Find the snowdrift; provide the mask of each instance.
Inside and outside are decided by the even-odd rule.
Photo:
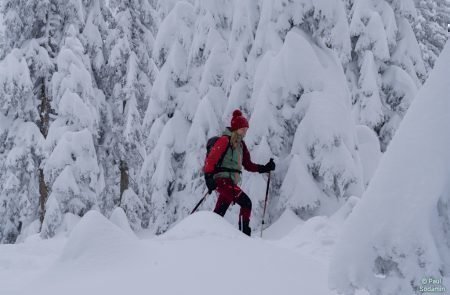
[[[110,221],[127,233],[134,237],[135,237],[135,234],[132,229],[129,223],[125,212],[122,208],[118,207],[113,210],[113,211],[110,217]]]
[[[60,263],[74,261],[78,263],[84,262],[89,263],[91,260],[94,264],[103,258],[105,263],[112,257],[117,257],[122,249],[129,249],[135,247],[137,239],[132,237],[131,235],[114,224],[104,217],[101,213],[91,210],[83,217],[72,231],[60,258]]]
[[[159,237],[162,239],[189,239],[208,236],[212,236],[224,238],[238,239],[246,237],[223,218],[214,212],[202,211],[193,214],[180,221],[172,228]]]
[[[218,295],[241,294],[258,294],[262,295],[277,294],[297,295],[300,291],[305,294],[330,295],[326,282],[326,267],[313,259],[287,249],[282,249],[274,244],[258,238],[248,238],[230,225],[222,218],[211,212],[199,212],[186,218],[162,236],[146,240],[137,240],[95,211],[91,211],[84,216],[73,230],[61,255],[54,265],[40,276],[15,294],[54,295],[64,294],[69,295],[92,295],[105,294],[109,295],[138,294],[213,294]]]
[[[285,236],[295,228],[298,226],[303,224],[303,220],[301,220],[291,209],[286,209],[280,217],[280,218],[267,228],[263,232],[263,238],[270,240],[276,240],[281,238]]]
[[[450,228],[450,85],[447,80],[450,75],[450,45],[448,42],[434,70],[416,98],[382,159],[369,186],[362,199],[348,219],[336,248],[330,271],[330,282],[333,287],[346,294],[352,294],[356,288],[365,288],[372,294],[394,295],[418,293],[421,288],[428,286],[421,281],[431,277],[437,279],[450,276],[450,239],[448,234]]]
[[[359,198],[352,196],[347,201],[339,210],[330,217],[324,216],[318,216],[311,218],[295,227],[283,237],[276,242],[276,244],[289,249],[294,249],[309,256],[317,258],[327,263],[332,253],[342,225],[346,219],[358,202]]]

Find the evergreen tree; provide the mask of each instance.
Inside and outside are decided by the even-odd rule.
[[[3,14],[4,26],[3,54],[12,55],[5,60],[22,60],[22,56],[28,68],[26,72],[20,65],[17,69],[21,69],[21,83],[29,80],[30,96],[22,93],[20,98],[16,97],[18,101],[22,100],[22,103],[10,105],[14,108],[21,108],[27,106],[26,110],[30,113],[30,106],[36,106],[34,113],[39,116],[24,116],[23,110],[10,110],[18,115],[15,119],[22,119],[27,124],[34,123],[39,129],[42,137],[46,138],[48,130],[50,114],[49,80],[54,67],[51,58],[55,53],[54,41],[58,31],[57,27],[59,23],[54,17],[56,9],[54,3],[37,1],[3,1],[0,12]],[[37,152],[41,149],[41,145],[36,145],[36,152],[31,154],[35,162],[34,166],[39,168],[29,173],[35,173],[28,178],[16,175],[16,184],[28,188],[32,186],[36,178],[39,182],[39,215],[41,222],[44,217],[44,208],[47,197],[47,185],[45,181],[41,165],[44,155]],[[9,135],[11,144],[23,144],[22,140],[14,140],[14,134]],[[36,205],[33,197],[36,192],[30,191],[28,198],[32,199],[31,205]],[[15,159],[11,159],[12,165],[15,160],[19,161],[21,157],[17,153]],[[25,149],[29,148],[30,141],[26,143]],[[17,231],[11,240],[15,240]],[[29,221],[25,221],[24,225],[26,226]],[[16,131],[21,129],[18,125]],[[15,146],[10,146],[11,151]],[[15,170],[13,166],[9,167]],[[37,210],[37,207],[31,209]],[[16,186],[16,190],[20,187]],[[20,93],[15,93],[14,96]]]
[[[304,3],[300,1],[278,6],[269,1],[262,4],[260,21],[250,56],[250,63],[255,63],[253,91],[249,105],[252,112],[247,142],[250,148],[257,150],[267,138],[270,154],[276,155],[276,162],[285,162],[272,177],[272,194],[280,194],[280,199],[272,203],[269,212],[272,218],[279,216],[285,208],[290,208],[304,219],[319,214],[328,214],[337,208],[339,204],[352,194],[359,195],[362,189],[359,171],[360,165],[356,150],[355,134],[351,122],[337,120],[327,108],[334,108],[343,117],[348,117],[350,112],[349,92],[343,80],[343,73],[340,64],[348,62],[350,57],[349,33],[344,3],[338,0],[332,5],[312,1]],[[331,73],[336,81],[329,81],[319,77],[328,77]],[[300,185],[306,189],[303,194],[294,189]],[[329,48],[337,52],[336,56]],[[323,66],[325,61],[328,66]]]
[[[168,14],[160,25],[153,50],[153,57],[156,64],[159,68],[158,75],[153,86],[151,98],[145,115],[143,128],[145,132],[147,155],[141,171],[140,181],[143,185],[146,201],[149,205],[150,213],[148,217],[149,226],[156,234],[165,231],[176,219],[174,215],[176,205],[173,199],[174,188],[184,186],[183,172],[190,173],[182,167],[184,158],[186,153],[185,142],[196,106],[198,100],[197,93],[192,84],[188,84],[190,79],[188,75],[189,55],[193,38],[194,12],[192,5],[185,2],[178,2]]]
[[[129,1],[111,1],[111,7],[117,11],[115,18],[114,28],[110,38],[110,54],[108,60],[109,83],[105,89],[108,97],[112,115],[111,139],[108,143],[109,151],[114,159],[115,167],[109,167],[108,170],[120,168],[120,191],[118,195],[119,199],[116,204],[122,204],[123,193],[127,190],[134,190],[126,195],[131,196],[136,195],[140,198],[133,197],[127,198],[127,204],[124,208],[130,221],[136,219],[132,216],[136,214],[143,220],[141,226],[148,224],[148,216],[146,222],[144,214],[148,211],[147,203],[138,182],[138,178],[145,155],[144,140],[141,126],[145,111],[149,103],[149,99],[157,69],[151,57],[154,43],[154,36],[157,24],[157,16],[151,3],[147,0],[131,0]],[[139,212],[128,212],[126,208],[138,208]],[[107,175],[117,175],[110,171],[107,171]],[[133,204],[129,202],[138,202]]]
[[[38,202],[39,198],[38,183],[38,176],[39,160],[42,155],[42,146],[43,138],[35,122],[39,116],[36,102],[33,98],[33,88],[28,67],[26,60],[20,50],[13,49],[0,64],[0,108],[3,115],[2,125],[10,127],[2,131],[2,166],[0,172],[0,243],[14,243],[21,231],[22,227],[26,227],[34,220],[38,218]]]
[[[88,56],[84,54],[85,48],[77,36],[78,32],[75,26],[69,26],[60,51],[56,59],[57,70],[52,77],[52,108],[56,111],[57,116],[50,126],[47,144],[49,156],[45,164],[45,171],[46,182],[50,184],[51,190],[41,233],[45,237],[50,237],[54,235],[55,231],[62,219],[62,214],[69,213],[82,216],[89,210],[98,207],[98,193],[103,189],[99,185],[99,170],[95,148],[98,143],[98,134],[100,119],[100,110],[105,103],[103,93],[95,87],[93,79]]]
[[[434,66],[435,62],[447,40],[447,27],[450,22],[450,1],[446,0],[439,1],[431,0],[416,0],[416,4],[418,16],[414,24],[414,30],[421,49],[427,72],[430,72]]]
[[[53,235],[57,223],[50,225],[52,210],[46,215],[45,208],[56,207],[51,204],[61,205],[55,196],[47,205],[48,194],[57,192],[57,186],[52,190],[59,172],[63,173],[60,179],[70,178],[69,172],[61,169],[51,170],[48,157],[58,158],[53,149],[65,144],[58,141],[70,137],[63,133],[78,132],[87,127],[93,136],[92,144],[97,146],[97,131],[99,127],[98,109],[102,108],[104,96],[96,88],[95,83],[91,78],[92,74],[90,58],[83,54],[86,50],[80,39],[79,32],[83,30],[86,22],[93,19],[92,12],[105,4],[100,1],[87,1],[80,5],[77,1],[4,1],[2,8],[5,22],[5,53],[14,55],[25,60],[28,70],[31,87],[31,96],[21,96],[28,108],[22,108],[22,111],[34,106],[36,116],[21,118],[26,124],[29,136],[9,136],[12,150],[16,150],[14,157],[10,156],[11,170],[14,162],[18,163],[26,161],[17,151],[15,145],[20,145],[32,151],[29,155],[34,161],[35,170],[26,169],[32,176],[27,178],[16,175],[21,187],[34,187],[34,193],[40,194],[37,200],[32,192],[27,196],[32,200],[31,205],[35,207],[39,199],[39,216],[41,223],[46,219],[43,236]],[[81,214],[87,210],[79,205],[70,208],[62,206],[60,212],[76,211]],[[30,123],[35,124],[40,132],[41,140],[33,133]],[[96,177],[92,176],[91,190],[101,190],[101,187],[96,187]],[[91,45],[90,52],[96,52],[88,35],[82,40]],[[95,64],[100,65],[99,58],[95,58]],[[16,132],[26,127],[15,127]],[[44,167],[48,173],[53,175],[44,175]],[[95,146],[89,146],[91,154]],[[47,140],[45,146],[40,143]],[[93,32],[91,23],[89,31]],[[70,157],[76,157],[74,152]],[[53,231],[47,229],[53,226]]]
[[[92,76],[94,85],[103,91],[107,95],[109,92],[111,74],[108,70],[108,59],[110,55],[111,45],[113,41],[112,27],[114,22],[113,15],[104,0],[92,0],[86,6],[87,14],[86,23],[80,38],[86,49],[90,60],[93,75]],[[112,111],[109,103],[105,103],[99,110],[99,123],[97,148],[96,148],[100,172],[99,186],[102,188],[99,193],[99,204],[101,212],[107,216],[111,213],[118,204],[119,196],[119,174],[114,163],[114,156],[112,152],[111,153],[113,136],[112,132],[113,124]],[[109,102],[110,96],[106,96],[105,101]]]
[[[387,1],[355,0],[351,5],[351,19],[350,28],[353,59],[346,67],[349,81],[357,81],[356,86],[352,90],[355,117],[359,123],[364,124],[376,131],[380,139],[383,152],[389,143],[415,94],[426,76],[426,70],[421,56],[421,52],[411,26],[416,16],[416,12],[413,1]]]

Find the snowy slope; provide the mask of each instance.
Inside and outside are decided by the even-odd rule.
[[[444,283],[449,282],[450,272],[450,240],[448,234],[450,227],[449,216],[450,186],[450,85],[447,80],[450,75],[450,46],[448,42],[437,63],[436,67],[412,104],[389,148],[383,157],[368,188],[354,212],[348,219],[331,264],[331,281],[334,287],[347,294],[352,294],[353,288],[364,288],[375,294],[392,295],[411,294],[426,286],[421,281],[429,276],[438,279],[444,277]]]
[[[288,234],[299,225],[303,224],[303,222],[291,209],[286,209],[279,219],[272,224],[271,226],[264,230],[263,235],[264,239],[272,239],[274,240],[279,239]]]
[[[120,218],[114,217],[115,223],[108,220],[96,211],[90,211],[79,222],[71,232],[67,239],[61,237],[49,240],[41,240],[36,236],[19,245],[0,245],[0,294],[10,295],[20,295],[93,294],[216,294],[306,294],[311,295],[332,294],[327,287],[327,264],[322,260],[306,256],[297,248],[282,240],[262,240],[258,237],[249,238],[238,231],[224,219],[211,212],[199,212],[180,222],[165,234],[149,239],[140,240],[115,225]],[[318,229],[314,231],[316,235],[321,235]],[[291,241],[296,237],[289,234]],[[308,238],[316,239],[311,234]]]

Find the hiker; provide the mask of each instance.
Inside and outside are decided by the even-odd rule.
[[[237,109],[233,113],[231,121],[231,127],[227,127],[222,136],[217,139],[206,158],[204,167],[205,179],[209,194],[216,189],[219,195],[214,211],[223,217],[231,203],[236,203],[240,205],[239,224],[240,230],[249,236],[251,235],[251,229],[249,225],[252,206],[252,202],[245,192],[243,192],[239,186],[241,183],[241,174],[242,166],[248,171],[253,172],[266,173],[275,169],[275,164],[272,159],[265,165],[256,164],[251,161],[250,154],[243,139],[249,126],[247,119],[243,116],[241,111]]]

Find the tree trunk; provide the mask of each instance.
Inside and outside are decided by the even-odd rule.
[[[128,167],[126,161],[122,160],[120,162],[120,196],[119,205],[120,205],[122,201],[122,197],[123,193],[129,186],[129,182]]]
[[[57,54],[58,50],[58,45],[62,35],[62,23],[63,21],[58,15],[55,4],[51,0],[50,11],[47,11],[44,28],[44,34],[45,44],[40,45],[46,49],[50,57],[54,59]],[[37,96],[40,101],[40,104],[38,108],[40,118],[38,123],[40,131],[44,138],[47,138],[50,122],[50,114],[55,114],[51,108],[51,97],[49,97],[47,90],[47,86],[50,80],[47,78],[51,78],[54,68],[50,72],[45,74],[36,81]],[[42,161],[39,162],[39,190],[40,196],[39,201],[41,228],[45,215],[45,205],[48,198],[49,190],[48,184],[45,181],[44,172],[41,166]]]
[[[39,171],[39,187],[40,197],[39,201],[40,207],[40,217],[41,227],[43,222],[45,214],[45,204],[47,200],[48,196],[48,190],[47,186],[45,182],[43,169],[40,168]]]
[[[41,102],[39,109],[40,118],[39,127],[40,131],[44,138],[48,137],[47,136],[49,127],[50,103],[49,99],[46,93],[45,78],[42,78],[39,89],[39,95]],[[41,226],[44,219],[45,213],[45,204],[47,200],[48,196],[48,189],[47,185],[45,181],[43,169],[39,167],[39,190],[40,196],[39,201],[40,213],[40,218]]]

